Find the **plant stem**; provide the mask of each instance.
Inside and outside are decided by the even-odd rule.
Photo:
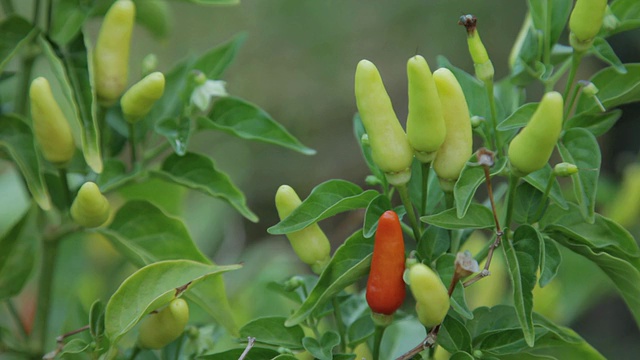
[[[33,13],[33,17],[32,22],[35,26],[37,26],[40,15],[40,12],[41,0],[38,0],[34,1]]]
[[[346,328],[344,324],[343,319],[341,314],[340,305],[335,295],[332,300],[333,303],[334,315],[340,337],[339,352],[343,352],[346,347],[346,341],[345,343],[346,335]]]
[[[563,98],[566,102],[571,88],[575,79],[576,74],[582,58],[583,54],[582,52],[578,52],[574,51],[571,58],[572,58],[571,66],[564,93],[563,94]],[[569,104],[564,103],[567,105]]]
[[[546,2],[545,11],[546,19],[545,23],[544,42],[543,59],[543,63],[545,67],[551,64],[551,33],[552,11],[552,0],[547,0]]]
[[[100,130],[100,144],[103,156],[104,157],[108,157],[111,155],[109,149],[109,144],[111,135],[110,131],[111,131],[109,126],[107,123],[106,118],[107,108],[101,105],[97,109],[97,120],[98,126]]]
[[[489,131],[489,137],[492,141],[490,145],[494,148],[497,153],[502,153],[501,148],[501,142],[499,134],[497,127],[497,111],[494,92],[494,87],[493,80],[485,81],[485,86],[489,102],[491,115],[491,131]]]
[[[24,339],[28,339],[29,335],[24,325],[20,316],[11,299],[7,299],[5,303],[8,309],[10,315],[14,320],[16,324],[16,325],[19,329],[21,334]]]
[[[566,108],[564,112],[564,114],[563,121],[564,121],[568,120],[571,113],[575,104],[575,102],[577,98],[582,87],[578,81],[578,86],[574,87],[573,91],[571,92],[571,96],[569,100],[566,103]]]
[[[386,326],[377,325],[375,326],[374,337],[373,358],[375,360],[379,360],[380,348],[383,335],[386,328]]]
[[[422,186],[421,216],[426,215],[427,211],[427,204],[428,192],[429,178],[431,163],[430,162],[421,164]]]
[[[554,183],[556,176],[552,171],[552,175],[549,178],[543,194],[543,196],[534,216],[535,222],[541,216],[543,211],[551,189]]]
[[[252,337],[248,337],[248,343],[245,349],[241,355],[238,359],[239,360],[244,360],[253,346],[254,346],[256,338]]]
[[[137,163],[137,142],[135,130],[135,124],[130,122],[128,123],[129,133],[129,139],[131,155],[131,165],[134,169]]]
[[[396,190],[397,189],[410,221],[412,228],[415,240],[418,241],[420,240],[421,232],[419,227],[417,218],[412,204],[410,198],[406,184],[402,185],[395,186]]]
[[[61,182],[65,206],[67,208],[71,207],[72,202],[72,198],[69,187],[68,182],[67,176],[67,172],[65,168],[60,168],[58,169],[59,177]]]
[[[171,147],[169,143],[170,142],[164,141],[159,145],[155,147],[146,151],[143,155],[143,159],[144,165],[147,165],[148,163],[167,150]]]
[[[34,329],[36,335],[36,339],[38,339],[37,350],[39,354],[43,353],[46,346],[49,314],[55,269],[56,258],[58,249],[59,237],[51,238],[44,237],[42,240],[42,263],[40,276],[38,284],[38,299],[35,324]]]
[[[46,23],[45,27],[47,35],[48,34],[50,34],[51,27],[52,21],[53,1],[54,0],[48,0],[46,18]]]
[[[2,8],[6,16],[9,16],[15,13],[15,9],[11,0],[0,0],[0,5]]]

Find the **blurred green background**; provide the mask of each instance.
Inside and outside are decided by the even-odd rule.
[[[163,194],[171,193],[154,187],[149,195],[184,216],[194,239],[214,260],[222,264],[244,262],[245,269],[227,275],[227,285],[240,325],[256,315],[277,314],[286,316],[292,305],[278,295],[263,290],[268,282],[308,271],[295,257],[284,237],[267,235],[266,229],[278,221],[273,201],[276,190],[281,184],[292,185],[304,199],[315,185],[333,178],[345,179],[363,186],[367,171],[352,132],[352,119],[356,110],[353,92],[353,76],[357,61],[367,58],[378,66],[402,123],[406,117],[407,105],[405,63],[414,54],[424,55],[434,71],[437,67],[437,55],[444,55],[455,65],[473,73],[473,65],[468,55],[465,29],[456,24],[461,15],[469,13],[478,16],[478,28],[496,69],[496,77],[501,78],[508,74],[507,58],[526,12],[526,1],[502,0],[243,0],[239,6],[205,7],[182,2],[169,2],[173,27],[166,38],[158,39],[140,25],[136,27],[131,56],[131,83],[139,78],[142,57],[154,52],[160,60],[159,70],[166,71],[187,54],[199,54],[244,31],[248,36],[236,59],[223,77],[229,93],[258,104],[306,145],[319,151],[315,156],[307,156],[266,144],[245,142],[221,133],[205,132],[194,136],[190,150],[210,154],[220,169],[226,171],[247,196],[249,206],[261,218],[258,224],[247,222],[225,203],[194,192],[188,192],[184,201],[180,196],[168,200]],[[559,281],[547,314],[572,327],[610,359],[635,359],[640,351],[640,334],[627,309],[600,272],[570,254],[565,254]],[[96,297],[106,298],[130,270],[119,260],[105,260],[108,246],[98,240],[72,239],[66,244],[58,283],[83,289],[79,304],[90,303]],[[602,201],[607,202],[613,195],[623,166],[637,155],[640,129],[637,115],[626,115],[611,133],[602,138],[603,168]],[[336,248],[355,228],[361,227],[362,213],[351,213],[325,220],[321,224]],[[625,62],[640,61],[640,35],[632,31],[611,40]],[[78,314],[78,319],[65,321],[81,323],[82,312],[69,305],[79,299],[72,292],[61,290],[55,308],[59,327],[68,314]],[[582,64],[578,79],[587,77],[604,64],[590,58]],[[91,39],[95,40],[100,19],[92,19],[86,28]],[[101,271],[115,267],[121,270],[106,283],[101,278]],[[528,101],[535,101],[541,93],[541,87],[528,88]],[[85,247],[90,259],[81,261],[77,254],[79,246]],[[129,197],[143,196],[139,189],[130,189]],[[629,106],[623,110],[631,114],[638,113],[637,107]],[[4,163],[3,179],[12,176]],[[637,239],[639,234],[637,223],[633,232]],[[92,264],[96,271],[86,271]]]

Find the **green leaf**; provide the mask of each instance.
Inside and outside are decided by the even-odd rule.
[[[0,39],[0,71],[4,68],[7,63],[11,60],[14,55],[18,53],[21,48],[30,41],[30,39],[38,33],[38,32],[30,22],[19,16],[14,15],[4,19],[0,24],[0,33],[2,36]]]
[[[104,321],[105,313],[105,307],[101,300],[96,300],[91,306],[89,314],[89,329],[91,334],[94,339],[101,337],[104,333],[105,329],[105,319]]]
[[[183,156],[172,154],[165,159],[162,165],[161,171],[151,171],[151,175],[204,193],[211,196],[224,200],[236,209],[239,213],[252,222],[258,222],[258,217],[247,207],[245,195],[234,185],[226,174],[216,169],[212,160],[206,156],[194,153],[188,153]]]
[[[556,244],[549,237],[543,236],[543,256],[541,257],[540,270],[540,276],[539,283],[540,287],[546,286],[556,275],[559,269],[560,265],[562,261],[562,256],[558,249]]]
[[[307,155],[311,155],[316,154],[314,150],[303,145],[280,124],[275,121],[272,117],[263,110],[253,104],[241,99],[232,97],[225,97],[217,100],[209,113],[206,117],[200,116],[197,121],[199,129],[210,129],[223,131],[232,135],[243,139],[259,141],[284,147]]]
[[[62,46],[68,44],[82,30],[82,26],[92,11],[92,6],[88,2],[77,0],[59,0],[53,7],[51,22],[51,31],[50,29],[51,38],[58,44]]]
[[[564,123],[564,129],[583,128],[589,131],[596,136],[601,136],[610,130],[620,118],[622,115],[622,110],[617,109],[603,113],[584,113],[573,117]]]
[[[616,28],[611,31],[609,31],[607,35],[611,35],[617,33],[634,29],[640,27],[640,3],[634,0],[617,0],[612,2],[610,7],[612,12],[620,22]]]
[[[310,337],[305,337],[302,341],[303,346],[307,350],[316,358],[322,360],[332,360],[333,358],[332,351],[333,353],[333,348],[337,346],[340,342],[340,336],[336,333],[332,331],[329,331],[324,333],[319,341],[314,338]]]
[[[36,264],[39,238],[40,238],[39,230],[36,222],[38,213],[37,207],[31,205],[31,209],[23,215],[21,219],[5,234],[0,238],[0,276],[0,301],[7,299],[20,293],[22,289],[27,282]]]
[[[316,285],[310,292],[303,304],[285,321],[285,326],[293,326],[301,323],[317,308],[324,304],[343,289],[368,274],[373,250],[373,244],[371,240],[364,238],[362,231],[358,231],[346,240],[336,251],[329,263],[320,276]]]
[[[81,33],[68,45],[68,53],[62,54],[54,49],[43,37],[39,37],[39,42],[56,78],[60,85],[63,95],[72,108],[70,121],[75,122],[81,130],[82,151],[86,162],[95,173],[102,173],[103,167],[101,152],[99,128],[97,116],[97,101],[92,76],[93,72],[92,68],[93,62],[87,60],[93,57],[85,43],[85,40]]]
[[[304,201],[287,217],[275,225],[267,229],[268,233],[275,235],[280,234],[285,234],[303,229],[312,224],[327,218],[343,212],[367,207],[372,200],[378,196],[378,192],[371,190],[364,191],[358,186],[345,180],[333,179],[320,184],[315,187]]]
[[[73,359],[73,355],[77,355],[82,353],[86,351],[92,345],[83,339],[76,338],[71,340],[65,344],[61,351],[56,356],[56,358],[64,359],[68,358]]]
[[[301,342],[305,335],[301,326],[284,327],[285,317],[273,317],[265,317],[256,319],[249,322],[240,329],[240,337],[244,338],[251,337],[256,338],[256,342],[275,346],[282,346],[293,350],[298,349],[302,349]]]
[[[136,9],[135,14],[136,22],[146,28],[155,37],[161,40],[167,38],[172,29],[172,23],[173,19],[171,10],[167,2],[162,0],[149,1],[145,0],[135,0]]]
[[[220,266],[200,263],[189,260],[167,260],[148,265],[135,272],[124,281],[108,301],[105,314],[105,328],[107,336],[114,344],[147,314],[168,303],[176,297],[176,289],[186,287],[186,291],[208,278],[217,276],[224,272],[239,269],[240,265]]]
[[[365,217],[363,229],[364,235],[367,239],[374,235],[377,228],[377,224],[379,219],[382,214],[388,210],[392,210],[391,202],[387,196],[380,194],[371,200],[366,209],[365,213]]]
[[[372,320],[370,311],[366,313],[353,322],[348,328],[347,331],[348,344],[350,347],[354,347],[358,344],[365,341],[374,334],[375,325]]]
[[[176,154],[182,156],[187,153],[187,148],[191,133],[191,122],[189,118],[185,116],[179,116],[177,117],[172,117],[159,121],[155,126],[155,130],[157,133],[166,137]]]
[[[541,204],[542,198],[542,193],[534,187],[526,182],[523,182],[517,186],[516,195],[514,202],[513,215],[513,220],[522,224],[532,224],[538,221],[541,214],[538,216],[538,210]]]
[[[538,266],[536,259],[537,257],[539,261],[539,242],[533,254],[528,251],[520,251],[507,239],[503,239],[503,249],[508,268],[513,290],[513,300],[518,320],[523,332],[526,343],[530,346],[534,346],[535,336],[535,332],[532,319],[533,299],[532,291],[536,282],[536,274]],[[523,225],[517,228],[514,234],[514,242],[519,241],[525,243],[533,228],[528,225]],[[527,250],[536,247],[528,244]]]
[[[439,334],[438,335],[438,344],[450,353],[454,353],[461,350],[464,351],[471,351],[471,336],[463,323],[451,316],[447,316],[444,320]]]
[[[454,185],[454,195],[456,210],[456,214],[458,218],[463,218],[472,202],[473,198],[478,187],[484,182],[486,183],[486,180],[483,166],[472,164],[478,160],[475,153],[462,170],[459,178]],[[500,157],[490,170],[490,175],[493,176],[503,171],[507,162],[507,157]]]
[[[373,175],[381,181],[381,182],[386,183],[386,179],[384,174],[375,164],[372,157],[372,152],[371,148],[368,144],[364,144],[361,139],[366,132],[360,116],[357,112],[353,118],[353,130],[355,138],[363,155],[365,162]]]
[[[41,165],[39,154],[36,150],[34,144],[34,137],[31,129],[24,120],[16,115],[0,115],[0,148],[5,150],[17,165],[25,180],[28,188],[33,198],[43,210],[49,210],[51,207],[51,202],[49,194],[45,184],[44,178],[40,170]]]
[[[470,354],[466,352],[460,351],[459,351],[452,354],[451,355],[449,359],[450,360],[474,360],[475,358]]]
[[[435,226],[429,226],[423,233],[421,238],[417,246],[417,250],[419,255],[430,263],[443,254],[449,249],[450,245],[449,231],[445,229]]]
[[[116,214],[114,219],[108,228],[98,230],[109,239],[116,249],[135,265],[139,267],[161,260],[180,259],[192,260],[208,264],[212,264],[199,250],[191,238],[185,226],[179,219],[170,217],[163,213],[160,209],[145,201],[128,201]],[[231,309],[227,299],[223,279],[215,277],[201,284],[199,288],[188,293],[187,297],[205,310],[233,334],[237,334],[237,327],[231,313]]]
[[[635,63],[631,64],[624,64],[627,70],[627,74],[621,74],[613,67],[609,67],[602,70],[592,76],[590,80],[599,90],[597,94],[598,97],[606,109],[612,109],[624,104],[640,101],[640,63]],[[582,92],[577,101],[575,113],[579,115],[583,113],[598,113],[601,111],[599,106],[595,103],[591,97]]]
[[[640,262],[637,258],[632,261],[628,261],[618,256],[608,249],[604,249],[598,248],[587,243],[583,243],[578,239],[571,238],[560,234],[553,234],[553,239],[574,252],[581,255],[590,260],[600,267],[606,275],[610,278],[625,301],[637,324],[640,326]]]
[[[600,37],[596,37],[590,50],[594,52],[597,57],[612,66],[618,73],[622,74],[626,74],[627,70],[618,57],[612,48],[609,44],[604,38]]]
[[[533,114],[537,108],[538,103],[527,103],[520,107],[508,117],[498,124],[497,129],[501,131],[507,131],[521,128],[527,125]]]
[[[623,259],[632,260],[640,257],[640,250],[634,238],[628,231],[618,224],[613,221],[598,214],[595,214],[594,222],[591,224],[584,221],[581,216],[578,210],[578,206],[574,204],[570,204],[570,210],[562,210],[555,206],[549,208],[540,222],[541,227],[543,231],[555,239],[555,233],[561,234],[577,242],[598,250],[607,252]]]
[[[547,186],[548,182],[552,175],[553,170],[549,164],[546,164],[543,168],[537,171],[531,173],[525,177],[523,179],[538,190],[544,193]],[[549,196],[557,205],[564,209],[570,208],[567,202],[562,193],[562,190],[556,178],[555,180],[554,178],[552,187]]]
[[[472,116],[481,116],[487,119],[491,119],[491,113],[487,93],[483,84],[473,76],[454,66],[443,56],[437,56],[437,62],[440,67],[445,67],[452,71],[461,86],[469,107],[469,111]]]
[[[592,224],[594,217],[598,178],[601,161],[601,155],[598,143],[594,135],[586,130],[582,129],[571,129],[564,133],[558,147],[563,160],[577,166],[579,170],[577,174],[572,175],[575,195],[580,205],[580,209],[585,219]]]
[[[489,208],[479,204],[471,204],[466,214],[461,218],[457,218],[457,213],[455,208],[448,209],[440,213],[421,217],[420,220],[429,224],[441,227],[447,229],[482,229],[494,227],[495,225],[492,212]]]
[[[410,182],[407,185],[411,202],[418,208],[421,214],[433,214],[444,202],[444,193],[441,188],[439,180],[437,175],[429,163],[423,165],[418,159],[414,159],[412,163]],[[422,182],[424,167],[425,165],[428,169],[427,174],[427,190],[426,209],[423,209],[424,207],[422,196]],[[402,209],[403,213],[406,211]]]
[[[548,27],[551,31],[550,36],[550,43],[552,47],[558,40],[565,27],[571,11],[573,3],[571,0],[555,0],[551,2],[544,0],[528,0],[530,11],[534,26],[538,30],[544,32]],[[547,27],[547,16],[546,7],[547,3],[552,4],[551,15],[551,26]]]
[[[278,358],[280,360],[281,356],[279,352],[273,349],[257,347],[253,347],[249,352],[244,358],[244,360],[257,360],[274,359]],[[244,352],[245,348],[238,348],[216,353],[200,355],[195,359],[204,360],[220,360],[239,359]]]
[[[446,254],[437,258],[436,266],[437,272],[440,276],[443,283],[446,287],[450,284],[455,271],[455,255],[451,254]],[[465,293],[462,284],[458,284],[450,298],[452,308],[459,314],[466,319],[472,319],[473,315],[466,302]],[[451,350],[447,349],[448,351],[452,352]]]
[[[414,317],[408,317],[403,319],[395,321],[389,326],[385,330],[380,348],[380,354],[379,359],[396,359],[409,350],[424,341],[426,334],[424,326]]]
[[[189,2],[201,5],[232,5],[239,4],[241,0],[180,0],[178,1]]]
[[[122,186],[132,181],[138,177],[139,173],[128,171],[124,163],[116,158],[106,159],[104,163],[103,170],[97,177],[96,182],[102,192],[105,193]]]

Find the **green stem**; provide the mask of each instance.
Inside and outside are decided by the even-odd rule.
[[[545,204],[549,196],[550,191],[554,183],[556,176],[552,171],[552,175],[549,178],[543,194],[543,196],[539,205],[535,213],[535,215],[533,219],[539,219],[542,214],[543,210],[544,210]]]
[[[383,335],[386,328],[386,326],[376,325],[375,328],[374,337],[373,358],[375,360],[379,360],[380,348],[382,340]]]
[[[9,16],[15,13],[15,9],[11,0],[0,0],[0,5],[2,8],[2,9],[6,16]]]
[[[42,1],[40,0],[35,0],[34,3],[33,12],[33,16],[32,23],[37,26],[40,16],[40,8]]]
[[[450,245],[449,252],[454,254],[458,251],[460,244],[460,240],[459,236],[453,236],[455,235],[453,230],[447,230],[449,237],[450,241]],[[455,205],[455,201],[453,192],[444,191],[445,199],[446,209],[453,209]]]
[[[563,99],[565,99],[565,103],[576,76],[577,70],[581,62],[582,57],[584,53],[573,51],[572,57],[571,66],[570,70],[565,89],[563,95]]]
[[[53,4],[53,0],[49,0],[47,5],[46,22],[45,28],[47,34],[50,34],[51,30],[52,18]]]
[[[516,189],[520,179],[519,177],[512,174],[511,173],[509,177],[507,197],[506,199],[507,203],[507,207],[505,216],[505,220],[503,226],[505,230],[505,235],[511,227],[511,222],[515,197]]]
[[[146,151],[143,155],[143,159],[144,165],[146,165],[167,150],[171,148],[171,146],[168,141],[164,141],[159,145],[155,147]]]
[[[568,102],[565,98],[566,104],[566,108],[564,112],[564,116],[563,120],[565,121],[568,120],[569,116],[570,115],[573,108],[576,100],[580,91],[581,88],[582,90],[582,86],[578,85],[579,86],[574,87],[570,98]]]
[[[66,208],[70,207],[72,203],[72,198],[69,187],[67,176],[67,172],[65,168],[59,168],[58,171],[62,187],[64,202]]]
[[[135,124],[130,122],[128,123],[129,133],[129,139],[131,155],[131,165],[134,169],[137,163],[137,142],[135,130]]]
[[[104,157],[108,157],[111,155],[109,149],[109,144],[111,135],[109,126],[107,123],[106,118],[107,108],[103,106],[99,106],[97,110],[97,118],[98,126],[100,130],[100,144],[103,156]]]
[[[568,70],[572,63],[571,59],[566,59],[562,64],[555,73],[548,78],[544,83],[545,83],[545,89],[549,89],[547,90],[550,91],[555,87],[555,85],[566,72]]]
[[[47,335],[49,319],[52,293],[56,259],[58,248],[59,238],[50,238],[44,237],[42,241],[42,260],[41,271],[38,286],[38,299],[34,329],[35,334],[38,341],[38,353],[43,354],[46,347]]]
[[[340,337],[339,352],[343,352],[346,348],[346,328],[342,316],[339,303],[335,295],[332,300],[333,304],[334,313],[335,319]]]
[[[495,98],[494,91],[494,87],[493,80],[489,80],[485,82],[485,86],[489,102],[491,115],[491,131],[489,131],[489,137],[491,140],[490,146],[492,146],[496,152],[501,153],[501,142],[499,133],[497,127],[497,111]]]
[[[16,325],[19,329],[21,334],[24,339],[28,339],[29,335],[20,317],[20,316],[11,299],[7,299],[5,303],[6,303],[10,315],[14,320],[16,324]]]
[[[422,188],[421,215],[423,216],[427,214],[427,204],[428,192],[429,178],[431,163],[422,163],[421,169],[422,171]]]
[[[410,221],[412,228],[415,240],[418,241],[420,240],[421,232],[419,227],[417,218],[412,204],[410,198],[406,184],[402,185],[395,186],[396,190],[397,189]]]
[[[543,62],[545,67],[551,64],[551,33],[552,11],[552,0],[547,0],[546,2],[545,11],[546,19],[545,23],[544,42]]]

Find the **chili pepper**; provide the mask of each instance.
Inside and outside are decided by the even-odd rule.
[[[43,77],[38,77],[32,81],[30,88],[30,104],[34,135],[41,149],[44,158],[49,161],[58,166],[65,166],[71,159],[75,152],[75,146],[70,125],[52,94],[51,88],[47,79]]]
[[[438,275],[426,265],[420,263],[411,267],[409,271],[409,278],[410,288],[416,303],[416,311],[420,322],[426,327],[430,328],[441,323],[449,310],[450,305],[448,291]]]
[[[107,221],[110,215],[110,205],[107,199],[100,191],[97,185],[92,182],[85,182],[80,188],[77,195],[72,204],[70,211],[73,220],[78,224],[89,228],[101,226]]]
[[[164,347],[179,337],[184,331],[189,319],[189,308],[187,302],[180,298],[176,298],[169,303],[165,308],[156,313],[152,313],[143,320],[140,326],[138,342],[139,346],[143,348],[154,349],[159,349]]]
[[[436,152],[445,139],[446,131],[442,109],[440,101],[432,74],[427,62],[422,56],[416,55],[408,60],[407,65],[408,89],[408,98],[409,108],[407,122],[407,136],[409,143],[415,152],[415,156],[423,163],[431,162],[435,157]]]
[[[104,106],[112,105],[118,99],[125,89],[128,81],[129,59],[130,46],[135,17],[135,4],[130,0],[119,0],[114,2],[105,16],[99,33],[94,52],[95,83],[98,100]]]
[[[439,177],[442,190],[452,193],[454,185],[466,163],[472,154],[472,131],[468,106],[461,87],[454,75],[451,71],[445,68],[442,68],[435,71],[433,75],[441,102],[443,111],[446,129],[446,137],[437,154],[432,167]]]
[[[381,77],[375,65],[367,60],[361,60],[358,64],[355,76],[355,93],[358,110],[368,135],[372,152],[373,162],[384,172],[390,185],[404,185],[409,181],[411,174],[411,165],[413,158],[413,150],[409,144],[407,137],[394,112],[391,101],[386,91]]]
[[[594,38],[601,29],[607,5],[607,0],[577,0],[571,13],[569,22],[570,36],[570,44],[576,51],[583,52],[590,48]]]
[[[316,273],[320,274],[330,260],[330,242],[322,230],[317,223],[313,223],[305,228],[291,233],[286,234],[294,251],[303,262],[311,266],[312,270]],[[277,191],[275,199],[276,207],[281,221],[287,217],[302,203],[294,189],[287,185],[281,185]]]
[[[526,127],[512,140],[508,151],[508,155],[512,171],[516,176],[525,176],[530,173],[540,169],[547,163],[556,144],[562,128],[563,116],[563,100],[562,95],[554,91],[545,94]]]
[[[463,15],[460,19],[458,23],[466,27],[467,33],[467,39],[469,51],[473,61],[477,78],[483,81],[491,81],[494,76],[494,68],[477,30],[477,18],[472,15]]]
[[[126,120],[132,123],[142,119],[151,109],[154,103],[163,95],[165,83],[164,75],[160,72],[153,72],[142,79],[125,92],[121,99],[121,107]]]
[[[404,243],[400,221],[395,211],[389,210],[382,214],[378,221],[378,225],[374,240],[374,246],[366,292],[366,300],[373,312],[378,314],[391,315],[402,305],[406,294],[405,284],[403,278],[405,267],[405,252]]]

